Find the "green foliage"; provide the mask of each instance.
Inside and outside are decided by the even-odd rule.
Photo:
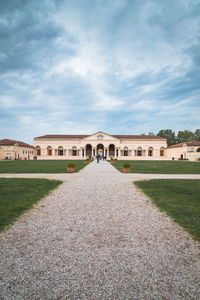
[[[158,136],[163,137],[167,139],[167,142],[168,146],[175,144],[176,144],[176,140],[175,131],[174,133],[171,129],[168,129],[164,130],[160,130],[157,135]]]
[[[123,168],[130,168],[130,163],[126,162],[124,163],[123,164]]]
[[[24,161],[20,160],[16,160],[14,161],[0,161],[0,173],[13,173],[11,174],[20,173],[66,173],[66,166],[69,161],[70,160],[30,160]],[[77,172],[81,169],[85,167],[87,164],[85,160],[76,160],[74,161],[75,165],[75,172]]]
[[[136,160],[131,160],[123,161],[118,160],[118,162],[112,165],[115,167],[120,171],[122,171],[123,164],[125,163],[129,163],[130,167],[130,172],[133,173],[155,174],[200,174],[200,163],[198,162],[182,161],[158,161]]]
[[[200,184],[200,180],[186,179],[155,179],[147,181],[139,181],[135,182],[135,185],[142,189],[146,195],[150,197],[155,204],[163,211],[164,211],[170,216],[178,223],[185,228],[185,230],[192,234],[194,238],[200,241]]]
[[[177,135],[177,143],[188,142],[186,141],[191,141],[195,140],[195,137],[194,133],[188,130],[183,130],[185,131],[179,131]]]
[[[200,129],[196,129],[196,131],[194,133],[194,139],[198,141],[200,141]]]
[[[177,143],[193,141],[194,140],[200,141],[200,129],[196,129],[196,130],[193,134],[193,132],[188,130],[180,131],[179,131],[177,135],[170,129],[163,129],[158,132],[157,136],[159,136],[163,137],[167,139],[167,143],[169,147],[170,146]],[[151,134],[152,136],[152,133]]]
[[[68,168],[74,168],[75,166],[74,162],[69,162],[67,165]]]
[[[34,204],[47,195],[51,190],[55,189],[58,185],[63,182],[55,180],[40,179],[18,178],[0,178],[0,231],[4,229],[8,225],[13,222],[21,215],[27,210],[31,208]]]

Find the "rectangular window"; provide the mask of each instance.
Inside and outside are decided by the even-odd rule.
[[[58,154],[59,156],[63,156],[63,150],[58,150]]]
[[[72,156],[77,156],[77,150],[72,150]]]
[[[128,156],[128,150],[124,150],[124,156]]]

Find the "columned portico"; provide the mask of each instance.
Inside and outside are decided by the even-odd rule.
[[[88,157],[95,157],[98,155],[106,156],[109,160],[111,157],[124,160],[131,159],[164,159],[164,151],[167,145],[165,140],[167,139],[156,136],[149,136],[141,135],[143,136],[129,135],[110,135],[103,132],[99,132],[89,135],[48,135],[39,137],[34,139],[34,145],[37,150],[37,159],[85,159]]]

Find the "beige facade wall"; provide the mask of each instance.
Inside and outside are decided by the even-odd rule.
[[[182,159],[186,159],[192,161],[198,161],[200,158],[200,152],[197,152],[197,151],[200,147],[200,146],[187,146],[186,144],[180,147],[167,148],[165,151],[165,154],[166,158],[170,159],[170,160],[174,158],[176,160]]]
[[[16,145],[8,146],[2,146],[4,145],[0,146],[0,157],[1,161],[3,159],[15,160],[13,159],[30,160],[28,159],[33,160],[36,155],[36,151],[34,148],[28,147],[24,147]]]
[[[146,160],[153,160],[166,159],[165,156],[161,156],[160,150],[163,149],[163,150],[167,147],[166,140],[151,139],[147,140],[137,139],[128,140],[124,139],[122,140],[111,136],[104,133],[98,133],[82,139],[78,138],[69,139],[63,138],[34,138],[34,147],[38,149],[37,155],[37,159],[84,159],[89,156],[95,157],[100,149],[99,148],[101,143],[103,145],[101,154],[107,156],[107,158],[116,157],[121,160],[141,159]],[[91,145],[91,151],[86,151],[87,145]],[[114,145],[113,149],[110,145]],[[60,148],[62,151],[58,152]]]

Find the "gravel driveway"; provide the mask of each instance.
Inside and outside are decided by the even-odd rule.
[[[30,211],[24,215],[12,226],[0,235],[0,299],[122,299],[200,299],[200,250],[199,243],[195,242],[189,234],[185,232],[168,217],[161,213],[144,195],[137,191],[132,182],[138,175],[119,173],[116,169],[106,162],[93,162],[78,173],[67,176],[59,175],[65,181],[52,194],[44,199]]]

